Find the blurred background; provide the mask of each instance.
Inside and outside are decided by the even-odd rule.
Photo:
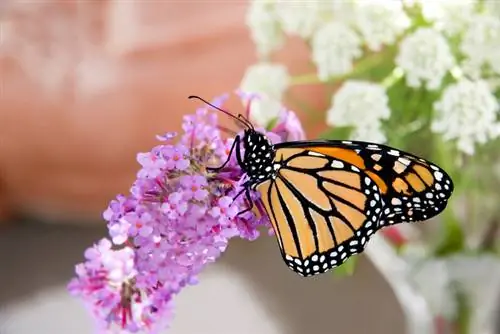
[[[461,184],[456,216],[445,218],[445,227],[420,231],[396,230],[390,250],[374,248],[361,258],[352,277],[334,277],[330,275],[304,280],[291,274],[277,254],[273,237],[263,237],[254,242],[234,241],[220,260],[200,276],[200,285],[188,288],[177,297],[176,315],[170,333],[349,333],[408,333],[408,308],[394,284],[407,285],[391,280],[391,261],[381,265],[376,259],[400,256],[394,240],[404,240],[411,258],[416,252],[431,265],[420,281],[410,285],[424,290],[418,300],[428,301],[434,330],[419,333],[495,333],[496,307],[500,289],[494,285],[469,307],[469,312],[449,311],[449,296],[441,296],[442,263],[435,262],[451,255],[478,254],[487,249],[487,266],[470,267],[486,257],[468,258],[458,266],[500,282],[496,256],[497,198],[498,132],[485,125],[498,123],[498,65],[493,63],[500,55],[500,7],[496,1],[271,1],[132,1],[118,0],[24,1],[8,0],[0,5],[0,334],[92,333],[92,323],[84,307],[67,293],[66,286],[86,248],[108,233],[101,214],[116,194],[128,192],[139,168],[135,154],[148,151],[156,144],[155,134],[181,130],[182,116],[195,112],[195,105],[186,98],[194,93],[207,99],[240,88],[265,94],[296,111],[309,138],[352,138],[385,142],[423,155],[450,169],[453,176],[466,169],[467,180]],[[456,331],[457,323],[472,316],[479,305],[488,305],[481,322],[488,331]],[[455,102],[454,91],[478,91],[468,102]],[[243,107],[234,100],[225,107],[238,113]],[[489,185],[474,190],[474,199],[466,197],[473,184]],[[460,213],[461,203],[473,203],[465,216]],[[472,290],[479,290],[484,281],[473,278]],[[405,257],[398,259],[412,269],[414,264]],[[439,326],[444,317],[455,325]],[[468,83],[452,90],[466,76]],[[457,133],[457,128],[467,132],[465,137]],[[465,127],[480,118],[475,126]],[[358,104],[342,103],[350,99]]]

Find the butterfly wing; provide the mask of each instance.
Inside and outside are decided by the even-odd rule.
[[[343,161],[302,148],[285,148],[276,150],[277,156],[276,162],[281,165],[275,178],[265,180],[256,186],[261,195],[261,199],[275,231],[284,260],[289,267],[300,275],[309,276],[324,272],[339,265],[352,255],[363,251],[367,242],[376,229],[384,205],[379,187],[369,176],[349,161]]]
[[[398,150],[388,146],[360,141],[299,141],[279,144],[275,146],[276,150],[296,148],[306,149],[328,157],[351,163],[369,176],[378,186],[385,203],[379,226],[404,222],[415,222],[427,220],[441,213],[445,208],[454,188],[452,180],[446,172],[431,162],[409,153]]]

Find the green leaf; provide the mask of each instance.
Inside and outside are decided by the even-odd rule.
[[[335,269],[333,270],[333,274],[338,277],[352,276],[353,275],[356,268],[357,263],[358,259],[358,256],[352,256],[345,262],[341,265]]]
[[[270,131],[277,125],[278,121],[278,119],[280,118],[276,117],[274,118],[267,124],[266,129],[268,131]]]
[[[443,236],[441,240],[438,244],[434,251],[435,257],[443,257],[460,252],[464,250],[466,245],[466,240],[465,235],[460,223],[454,216],[451,212],[451,208],[449,208],[443,212],[444,224],[444,232]]]
[[[330,129],[322,133],[320,136],[321,139],[338,140],[345,140],[349,139],[351,135],[354,130],[354,127],[350,126],[341,126],[343,127],[338,126]]]

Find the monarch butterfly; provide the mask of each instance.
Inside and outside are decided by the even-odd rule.
[[[237,120],[245,128],[242,136],[236,135],[227,160],[222,166],[210,170],[217,171],[224,168],[235,150],[237,162],[248,178],[242,188],[251,205],[246,211],[250,210],[253,205],[249,190],[257,191],[274,230],[284,260],[288,267],[301,276],[311,276],[325,272],[340,265],[353,255],[363,252],[371,236],[382,227],[403,222],[416,222],[430,219],[444,210],[454,188],[452,180],[446,172],[429,161],[388,146],[361,141],[327,140],[296,141],[271,144],[270,140],[241,115],[235,116],[196,96],[189,96],[201,100]],[[243,144],[244,154],[240,151]]]

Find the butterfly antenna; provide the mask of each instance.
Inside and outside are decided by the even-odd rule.
[[[249,124],[240,118],[232,114],[227,111],[220,108],[214,105],[209,102],[198,96],[196,96],[192,95],[187,98],[192,99],[196,99],[201,100],[201,101],[215,109],[216,109],[222,112],[228,116],[232,118],[244,126],[244,127],[248,128],[248,127],[252,128]]]
[[[254,126],[253,125],[244,115],[240,114],[239,113],[238,118],[241,120],[251,129],[254,130]]]

